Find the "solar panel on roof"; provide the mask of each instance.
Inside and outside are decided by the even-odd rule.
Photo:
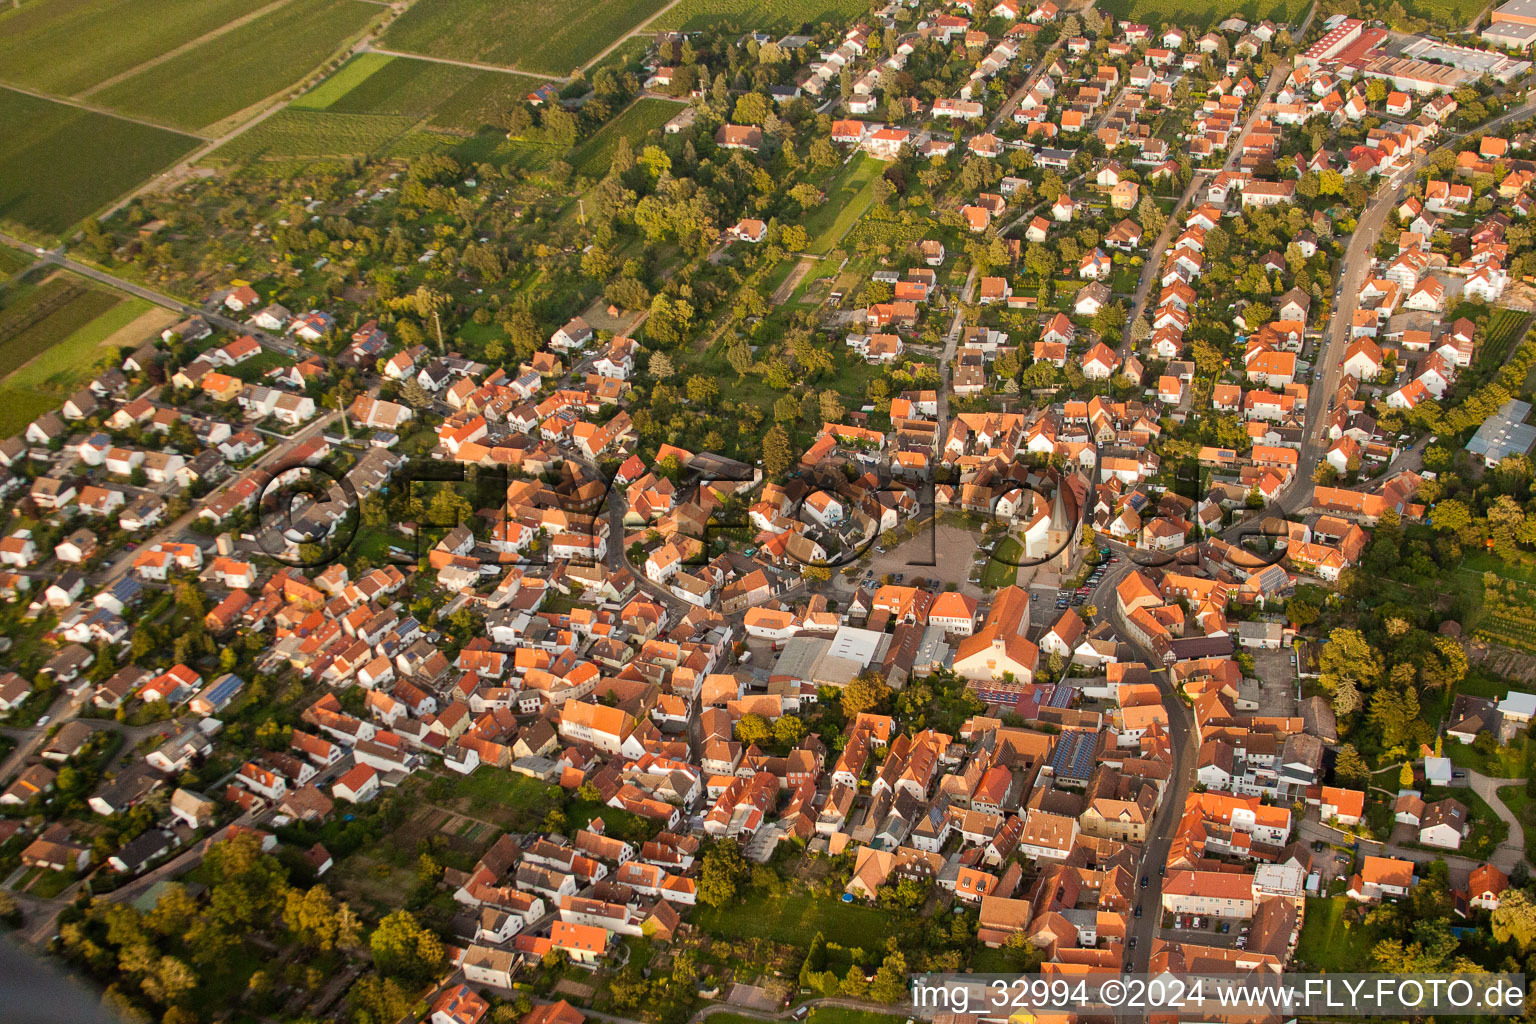
[[[1091,772],[1094,756],[1094,745],[1090,742],[1085,742],[1088,738],[1085,733],[1080,737],[1074,762],[1075,775],[1085,777]]]

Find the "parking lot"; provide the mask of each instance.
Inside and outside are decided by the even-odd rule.
[[[1245,948],[1250,924],[1246,920],[1192,915],[1167,915],[1161,932],[1164,938],[1173,941],[1183,941],[1212,946]]]
[[[1089,573],[1082,586],[1074,590],[1068,589],[1057,589],[1054,606],[1058,612],[1069,607],[1080,608],[1092,601],[1094,589],[1099,585],[1110,568],[1121,562],[1121,556],[1115,554],[1107,548],[1100,548],[1100,554],[1103,560],[1099,565],[1090,568]]]
[[[839,573],[835,578],[840,589],[849,594],[870,572],[876,580],[886,575],[901,575],[904,583],[919,578],[937,579],[944,585],[952,584],[962,593],[981,600],[986,594],[981,587],[967,578],[982,543],[979,533],[945,523],[936,523],[919,529],[916,536],[883,553],[874,545],[868,549],[869,561],[860,561],[857,573],[847,576]]]
[[[1244,678],[1239,697],[1255,702],[1259,715],[1293,717],[1299,712],[1296,696],[1296,667],[1292,660],[1294,653],[1291,648],[1246,650],[1254,660],[1254,679]]]

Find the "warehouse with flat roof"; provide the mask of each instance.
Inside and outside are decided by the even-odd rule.
[[[1512,399],[1502,405],[1497,412],[1484,421],[1466,447],[1468,451],[1483,458],[1486,466],[1494,467],[1507,457],[1526,454],[1536,442],[1536,427],[1526,423],[1532,408],[1531,403]]]
[[[1495,9],[1491,16],[1491,21],[1495,23],[1504,22],[1511,22],[1529,25],[1536,25],[1536,0],[1511,0]]]

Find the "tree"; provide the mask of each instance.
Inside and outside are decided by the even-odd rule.
[[[1362,633],[1357,630],[1340,628],[1332,630],[1320,656],[1320,681],[1325,688],[1333,690],[1347,679],[1363,689],[1373,689],[1382,677],[1385,666],[1381,654],[1373,649]]]
[[[792,462],[792,457],[789,437],[782,425],[776,424],[765,433],[762,445],[764,472],[769,478],[780,478],[789,468]]]
[[[422,926],[409,911],[403,909],[393,912],[382,919],[370,938],[370,948],[375,964],[382,974],[402,977],[422,983],[440,967],[444,953],[442,943],[432,931]]]
[[[673,364],[669,356],[665,352],[655,351],[650,354],[647,365],[648,373],[657,380],[667,380],[675,373]]]
[[[1351,786],[1362,788],[1368,784],[1370,779],[1369,769],[1364,760],[1354,746],[1346,743],[1342,745],[1337,756],[1335,768],[1335,776],[1337,780]]]
[[[393,978],[386,978],[370,973],[362,976],[353,986],[348,994],[348,1001],[354,1008],[354,1020],[359,1024],[393,1024],[410,1014],[413,1000],[411,993],[407,991]]]
[[[1388,749],[1404,746],[1412,739],[1419,721],[1420,705],[1417,694],[1412,688],[1397,689],[1389,686],[1378,689],[1372,696],[1369,703],[1368,720],[1379,730],[1382,743]]]
[[[1449,497],[1436,505],[1430,520],[1437,530],[1459,533],[1471,525],[1471,509],[1454,497]]]
[[[768,739],[772,731],[769,723],[762,715],[750,713],[743,716],[736,724],[736,736],[742,743],[750,745],[760,744]]]
[[[1513,941],[1523,953],[1536,943],[1536,904],[1524,889],[1510,888],[1501,895],[1499,907],[1492,912],[1491,924],[1494,937],[1499,942]]]
[[[322,951],[331,950],[335,946],[339,928],[338,906],[326,886],[317,885],[305,892],[294,889],[289,890],[283,914],[284,925],[305,944]]]
[[[430,406],[432,402],[431,395],[417,379],[411,378],[404,383],[401,393],[406,403],[417,409],[424,409]]]
[[[1354,713],[1362,707],[1362,698],[1358,687],[1353,680],[1345,678],[1339,681],[1333,690],[1331,706],[1337,718],[1343,718]]]
[[[1399,776],[1399,784],[1401,789],[1409,789],[1413,787],[1415,778],[1411,762],[1404,762],[1400,769]]]
[[[718,908],[736,902],[740,888],[747,876],[747,869],[739,845],[733,840],[725,840],[714,845],[704,855],[698,887],[698,898],[707,905]]]
[[[736,123],[743,124],[762,125],[772,109],[768,98],[760,93],[746,93],[739,97],[736,104],[733,118]]]
[[[1465,676],[1468,668],[1466,651],[1456,639],[1446,636],[1437,636],[1434,641],[1435,651],[1433,655],[1426,655],[1421,673],[1425,685],[1448,689],[1460,683]]]
[[[877,1002],[892,1004],[902,1001],[906,997],[908,989],[905,960],[900,952],[892,952],[886,956],[869,988],[869,998]]]
[[[1141,200],[1137,208],[1137,220],[1148,238],[1155,238],[1163,229],[1167,220],[1166,216],[1150,195]]]
[[[784,715],[774,721],[772,729],[773,736],[776,741],[788,746],[793,746],[803,738],[806,732],[806,725],[800,718],[789,715]]]
[[[877,671],[869,670],[859,675],[842,690],[841,707],[847,719],[852,719],[862,712],[879,710],[887,705],[893,694],[892,689]]]
[[[843,996],[853,999],[863,999],[868,995],[869,983],[865,976],[863,968],[856,964],[852,964],[839,987],[839,991]]]
[[[719,388],[717,382],[711,377],[703,375],[694,375],[689,378],[685,385],[685,391],[690,402],[697,405],[709,405],[719,394]]]

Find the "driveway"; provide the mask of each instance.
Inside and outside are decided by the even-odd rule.
[[[1525,779],[1503,779],[1489,777],[1474,771],[1467,771],[1469,788],[1487,803],[1497,816],[1509,826],[1508,836],[1495,853],[1492,863],[1507,874],[1525,859],[1526,849],[1523,827],[1517,817],[1503,802],[1497,792],[1498,788],[1525,784]]]

